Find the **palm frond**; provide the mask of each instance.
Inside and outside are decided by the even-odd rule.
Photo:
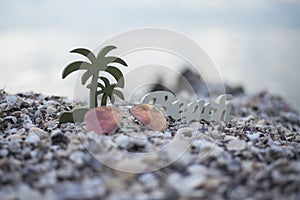
[[[119,97],[123,100],[125,99],[123,93],[119,90],[115,89],[113,92],[113,94],[117,95]]]
[[[100,77],[100,78],[104,83],[106,88],[107,87],[110,85],[109,80],[105,77]]]
[[[71,73],[78,70],[83,69],[88,69],[88,67],[90,64],[84,61],[78,61],[71,63],[65,67],[64,71],[63,69],[62,77],[63,79]]]
[[[90,89],[92,85],[92,83],[89,83],[86,87]]]
[[[82,75],[81,80],[82,85],[85,85],[87,80],[93,75],[91,71],[87,71]]]
[[[96,94],[97,96],[101,94],[104,94],[103,90],[100,90],[96,92]]]
[[[104,86],[100,83],[98,81],[97,87],[102,88],[100,89],[104,90]]]
[[[124,80],[122,72],[117,68],[112,66],[109,66],[104,70],[109,73],[116,79],[117,83],[117,85],[115,86],[119,87],[124,88]]]
[[[75,49],[69,52],[73,53],[77,53],[82,55],[86,57],[93,63],[95,63],[97,59],[96,60],[96,56],[89,50],[84,48],[77,48],[79,49]]]
[[[107,46],[105,47],[99,51],[97,55],[97,59],[101,59],[104,58],[107,53],[112,50],[118,48],[114,46]]]
[[[117,63],[127,67],[128,66],[126,62],[122,59],[114,56],[107,56],[109,57],[105,57],[103,60],[103,64],[106,65],[108,65],[110,63]]]

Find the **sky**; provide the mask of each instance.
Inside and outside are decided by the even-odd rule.
[[[300,1],[294,0],[246,0],[242,1],[234,0],[208,1],[198,0],[192,1],[166,0],[162,1],[148,0],[111,1],[81,0],[64,1],[54,0],[49,1],[31,0],[24,1],[10,0],[0,0],[0,64],[1,68],[0,81],[0,87],[11,93],[31,91],[57,95],[72,96],[74,91],[74,85],[77,80],[76,75],[61,80],[61,74],[64,67],[78,57],[68,52],[76,47],[87,47],[93,50],[103,42],[120,33],[140,28],[151,27],[173,30],[187,36],[201,46],[212,60],[224,81],[233,85],[242,85],[248,93],[253,94],[263,90],[267,90],[274,94],[284,97],[291,105],[300,110],[300,92],[298,79],[300,70]]]

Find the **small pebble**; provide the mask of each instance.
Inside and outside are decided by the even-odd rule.
[[[17,118],[14,116],[8,116],[3,119],[5,120],[10,120],[14,123],[18,122],[17,121]]]
[[[7,149],[1,149],[0,152],[0,156],[3,157],[7,157],[7,156],[9,153]]]
[[[227,141],[239,139],[233,136],[227,135],[224,137],[224,141],[226,142]]]
[[[12,95],[8,95],[7,97],[6,95],[6,102],[9,104],[13,104],[17,103],[17,97]]]
[[[259,138],[260,137],[260,133],[259,132],[255,132],[255,133],[250,134],[252,133],[248,133],[246,134],[249,139],[251,140],[255,140]]]
[[[227,145],[227,149],[230,150],[234,151],[243,150],[246,148],[246,142],[243,140],[237,139],[233,139],[235,140],[230,140],[228,144]]]
[[[116,144],[120,147],[124,149],[128,149],[127,148],[130,142],[129,137],[125,135],[120,135],[122,136],[118,136],[115,140]]]
[[[44,138],[50,135],[50,134],[46,132],[41,129],[36,127],[32,127],[29,131],[29,134],[33,133],[39,136],[39,137]]]
[[[56,112],[56,108],[52,106],[48,106],[46,110],[47,113],[50,114],[54,114],[52,113]]]
[[[20,142],[22,140],[21,136],[17,134],[15,134],[8,136],[6,139],[9,141],[13,141]]]
[[[193,136],[194,129],[193,128],[185,127],[184,128],[180,128],[177,132],[178,135],[182,135],[183,137],[190,138]]]
[[[31,144],[38,144],[36,143],[40,142],[40,138],[37,134],[33,133],[30,133],[26,139],[25,142]]]

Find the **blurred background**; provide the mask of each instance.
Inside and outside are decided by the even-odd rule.
[[[300,111],[299,75],[300,69],[300,0],[250,0],[240,1],[236,0],[224,1],[211,0],[207,1],[197,0],[191,1],[167,0],[163,1],[145,0],[110,1],[82,0],[63,1],[55,0],[48,1],[32,0],[23,1],[11,0],[0,0],[0,64],[1,68],[0,81],[0,87],[11,93],[31,91],[54,95],[73,96],[75,82],[78,77],[74,74],[63,80],[61,74],[64,67],[72,61],[77,60],[78,56],[73,55],[68,52],[77,47],[86,47],[92,50],[109,38],[123,32],[138,28],[151,27],[170,29],[183,34],[197,42],[207,53],[214,63],[225,83],[233,85],[242,85],[249,94],[265,90],[283,96],[292,105]]]

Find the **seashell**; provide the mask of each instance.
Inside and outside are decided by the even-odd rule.
[[[162,112],[155,106],[150,104],[138,104],[140,105],[135,105],[130,108],[130,111],[133,116],[138,120],[148,127],[154,130],[160,131],[164,131],[166,128],[166,118]]]
[[[101,107],[95,108],[86,113],[84,119],[86,123],[87,130],[90,131],[94,131],[99,134],[108,134],[114,131],[118,126],[121,122],[122,118],[122,113],[119,108],[114,107],[110,106],[105,106]]]

